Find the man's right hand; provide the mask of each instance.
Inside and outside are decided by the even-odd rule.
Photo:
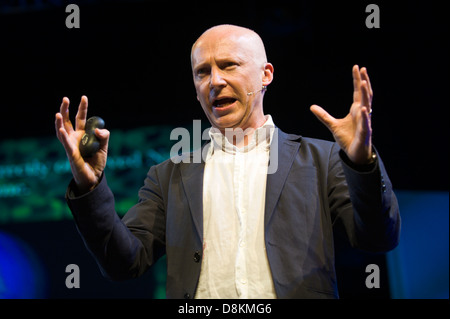
[[[95,188],[99,182],[106,165],[107,158],[108,144],[110,133],[107,129],[95,129],[95,134],[100,141],[100,150],[89,159],[84,159],[80,153],[79,147],[81,139],[85,132],[85,127],[87,115],[88,101],[86,96],[82,96],[81,100],[75,120],[75,130],[69,118],[69,99],[64,97],[60,108],[60,112],[55,114],[55,124],[56,134],[59,140],[65,148],[66,154],[69,160],[73,176],[78,189],[76,190],[79,195],[86,193]]]

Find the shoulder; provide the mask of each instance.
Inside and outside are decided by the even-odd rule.
[[[279,141],[289,141],[296,142],[300,143],[301,148],[305,149],[314,149],[321,150],[330,151],[334,148],[338,147],[337,143],[334,141],[302,136],[303,135],[285,133],[285,132],[278,128],[278,137]]]
[[[296,154],[295,165],[321,167],[323,168],[328,167],[334,167],[339,161],[339,152],[340,148],[336,142],[327,140],[309,137],[306,137],[294,134],[288,134],[279,130],[279,150],[281,153],[285,152],[289,153],[292,146],[296,147],[297,151]]]
[[[156,175],[163,179],[170,178],[168,179],[176,178],[181,173],[189,175],[193,174],[203,167],[204,165],[203,153],[204,147],[198,149],[191,152],[183,153],[175,155],[171,157],[160,163],[151,166],[149,171],[149,175]]]
[[[312,146],[324,148],[328,148],[333,147],[336,143],[337,142],[322,139],[307,137],[302,137],[302,143],[309,146]]]

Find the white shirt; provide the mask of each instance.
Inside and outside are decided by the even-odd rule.
[[[272,118],[268,114],[265,124],[256,130],[249,144],[243,148],[238,148],[232,144],[218,131],[210,130],[211,143],[205,161],[203,188],[203,248],[200,278],[195,298],[276,298],[273,282],[265,247],[264,234],[264,216],[267,172],[269,157],[269,148],[274,129]]]

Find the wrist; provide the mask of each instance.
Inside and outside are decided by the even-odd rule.
[[[360,163],[356,163],[350,159],[346,153],[341,149],[340,152],[342,161],[348,166],[353,169],[357,171],[364,172],[369,172],[373,170],[376,167],[377,163],[377,154],[374,148],[372,147],[370,155],[367,161]]]
[[[368,161],[366,165],[370,165],[376,162],[377,158],[377,155],[373,147],[371,149],[371,154]]]
[[[74,184],[73,191],[76,196],[81,196],[90,192],[95,189],[100,182],[100,178],[96,183],[85,184],[87,183],[81,183],[74,179]]]
[[[373,147],[369,148],[371,149],[367,149],[364,153],[366,154],[358,154],[350,156],[350,155],[346,153],[348,159],[353,165],[360,166],[368,165],[373,164],[376,160],[377,155]]]

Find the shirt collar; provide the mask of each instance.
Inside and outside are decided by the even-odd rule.
[[[228,138],[232,138],[233,135],[238,136],[242,136],[247,132],[240,130],[226,130],[225,135],[220,132],[217,128],[211,128],[209,131],[209,135],[211,139],[211,145],[209,149],[207,159],[211,157],[214,151],[215,150],[220,149],[224,152],[232,154],[241,153],[246,153],[256,148],[268,150],[270,146],[272,139],[275,126],[271,115],[266,115],[266,120],[264,124],[255,130],[251,140],[246,146],[239,148],[229,142]]]

